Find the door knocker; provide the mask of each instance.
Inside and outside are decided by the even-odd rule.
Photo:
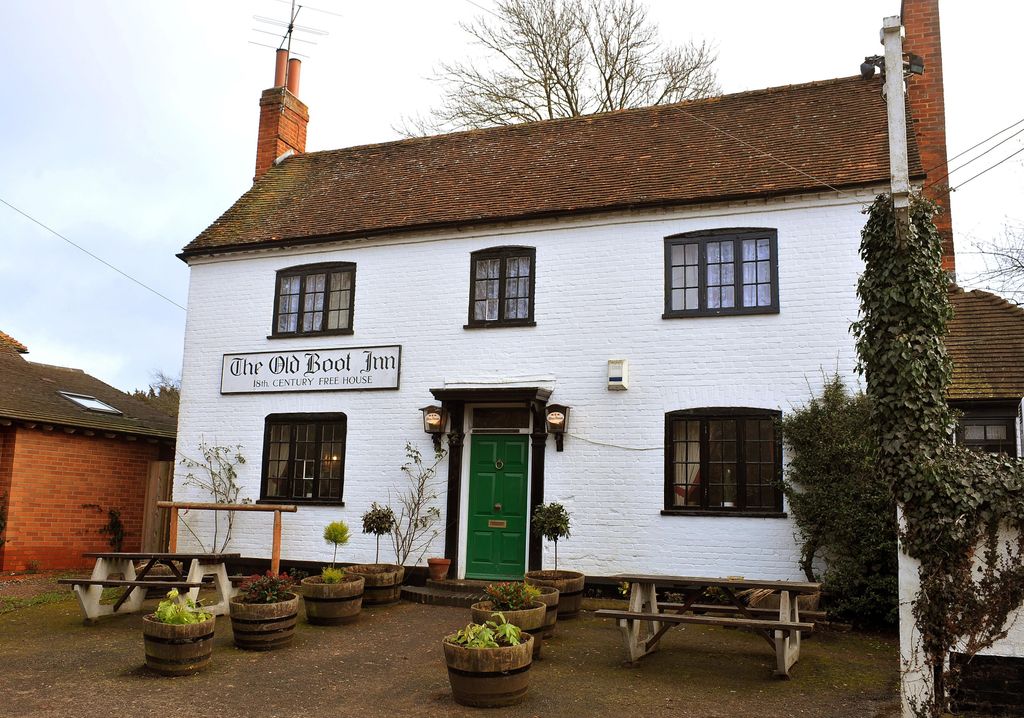
[[[495,463],[495,467],[497,470],[501,470],[503,468],[504,464],[503,460],[499,459],[497,459]]]

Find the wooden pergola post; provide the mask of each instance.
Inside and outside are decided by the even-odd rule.
[[[271,571],[276,574],[280,571],[281,538],[282,530],[282,512],[292,513],[297,511],[297,506],[293,505],[265,504],[227,504],[161,501],[156,503],[159,508],[166,508],[170,510],[169,543],[169,552],[176,553],[177,535],[177,527],[179,516],[179,510],[242,511],[274,512],[271,564]]]

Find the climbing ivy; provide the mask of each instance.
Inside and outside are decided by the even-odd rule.
[[[952,649],[971,656],[1006,635],[1008,617],[1024,600],[1024,462],[1006,457],[979,454],[952,443],[954,418],[944,400],[952,369],[942,341],[952,312],[947,298],[948,280],[941,268],[941,243],[932,221],[934,204],[913,196],[909,212],[909,231],[897,231],[897,213],[889,196],[881,195],[871,205],[860,248],[866,268],[858,286],[862,317],[853,325],[861,368],[866,378],[876,440],[876,463],[901,507],[903,518],[899,536],[904,552],[919,561],[920,591],[913,603],[913,613],[924,663],[936,678],[930,700],[912,706],[919,717],[941,716],[957,679],[947,666]]]

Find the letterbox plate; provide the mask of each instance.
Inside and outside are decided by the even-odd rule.
[[[488,528],[502,528],[502,529],[507,527],[507,520],[497,520],[491,519],[493,520],[488,520]]]

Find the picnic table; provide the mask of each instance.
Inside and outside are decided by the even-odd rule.
[[[801,633],[814,631],[814,623],[801,621],[798,596],[819,593],[820,583],[745,579],[738,577],[720,578],[677,576],[620,574],[613,577],[631,584],[628,610],[598,610],[595,615],[618,620],[630,664],[634,664],[646,655],[656,650],[661,639],[673,626],[685,624],[710,625],[737,628],[757,633],[766,639],[776,655],[776,676],[788,677],[790,668],[799,659]],[[755,589],[779,596],[779,608],[749,607],[737,593]],[[682,595],[682,602],[658,602],[657,591],[659,586],[665,590]],[[715,589],[725,603],[706,603],[707,589]],[[821,613],[811,611],[808,616],[823,617]]]
[[[99,617],[110,614],[135,612],[141,609],[148,588],[168,589],[175,588],[180,591],[179,602],[188,599],[196,600],[205,577],[212,576],[218,599],[216,603],[202,608],[215,615],[225,615],[229,609],[229,601],[236,591],[227,575],[227,563],[241,557],[236,553],[155,553],[87,552],[83,557],[96,559],[90,578],[60,579],[58,583],[72,585],[87,624],[95,622]],[[112,606],[99,604],[103,588],[118,587],[125,589]],[[168,577],[150,577],[149,573],[157,565],[168,566],[172,575]],[[190,566],[184,576],[178,563]],[[137,572],[134,562],[147,562]],[[111,578],[119,575],[123,578]]]

